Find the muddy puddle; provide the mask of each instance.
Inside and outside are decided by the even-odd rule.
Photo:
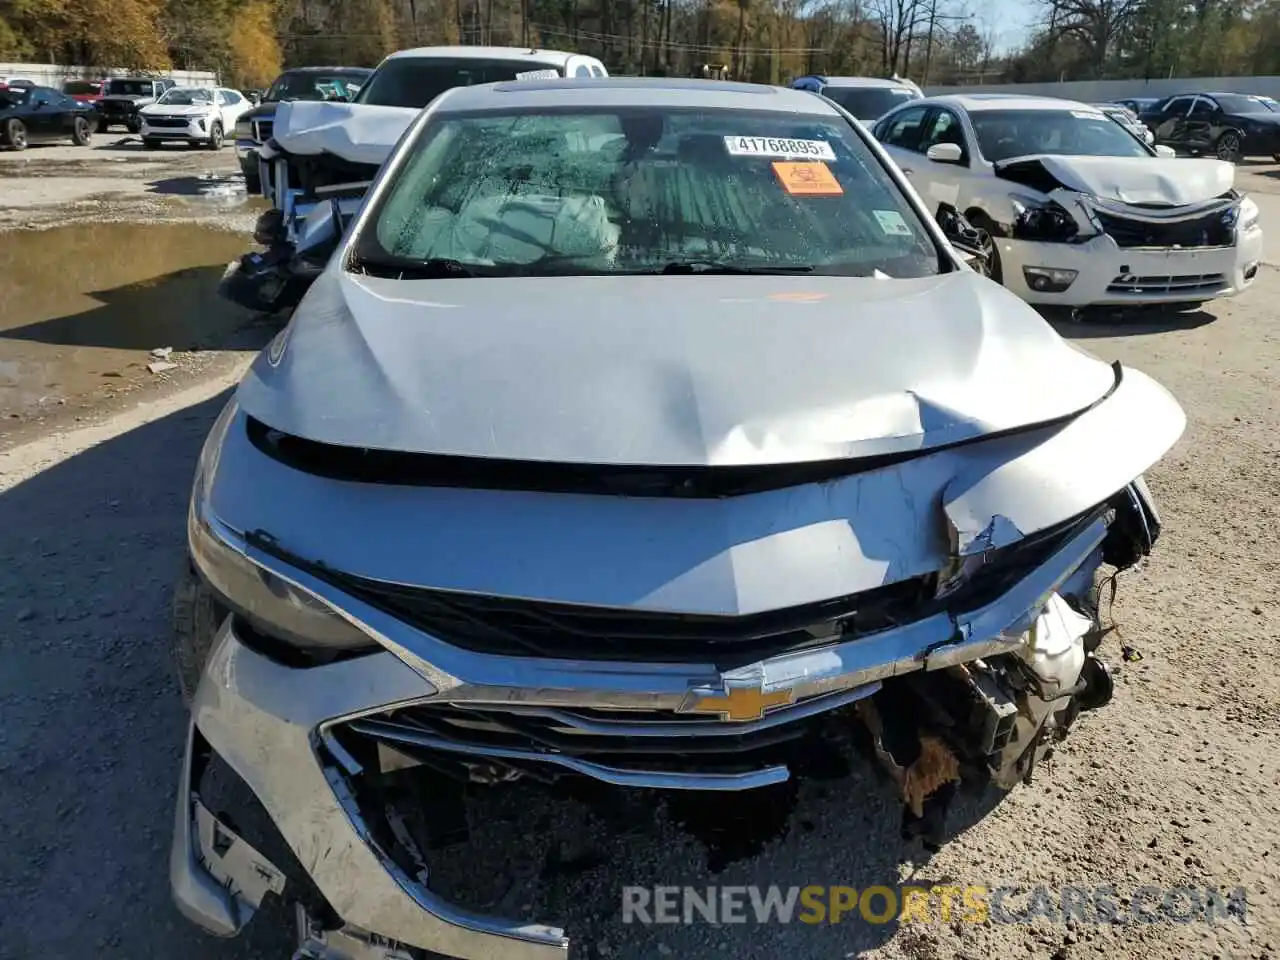
[[[191,224],[84,223],[46,230],[7,232],[0,240],[0,432],[6,433],[5,423],[31,418],[57,406],[84,407],[161,379],[177,376],[194,361],[192,352],[221,346],[251,319],[247,313],[220,299],[216,289],[227,263],[252,246],[247,235]]]

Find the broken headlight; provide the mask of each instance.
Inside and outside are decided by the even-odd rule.
[[[200,456],[188,518],[189,549],[197,571],[223,604],[264,637],[313,656],[313,660],[330,661],[335,653],[380,649],[376,641],[311,592],[258,565],[231,541],[238,539],[218,531],[218,523],[209,515],[208,500],[221,449],[231,425],[237,422],[238,406],[231,400],[212,429]]]
[[[1011,235],[1014,239],[1038,242],[1069,242],[1079,239],[1079,227],[1074,217],[1063,207],[1055,201],[1046,201],[1014,194],[1011,198],[1015,212]]]
[[[378,649],[376,641],[310,592],[259,566],[243,554],[221,541],[206,527],[197,522],[191,538],[191,550],[197,569],[222,602],[246,621],[258,633],[301,651],[318,653]]]
[[[1240,231],[1245,231],[1256,227],[1259,219],[1259,209],[1256,203],[1250,197],[1244,197],[1236,209],[1237,224]],[[1224,223],[1227,217],[1224,213]]]

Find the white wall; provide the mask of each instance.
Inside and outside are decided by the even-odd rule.
[[[84,67],[74,67],[44,64],[0,63],[0,77],[11,77],[27,79],[38,85],[59,88],[65,79],[97,79],[114,76],[126,76],[131,72],[120,68]],[[217,85],[216,73],[205,71],[157,71],[157,75],[171,77],[178,85]]]
[[[966,86],[931,86],[926,89],[928,94],[987,92],[1055,96],[1086,102],[1107,102],[1118,98],[1143,97],[1161,97],[1184,92],[1235,92],[1265,95],[1280,98],[1280,76],[1249,76],[1245,77],[1184,78],[1141,80],[1078,81],[1016,84],[997,84]]]

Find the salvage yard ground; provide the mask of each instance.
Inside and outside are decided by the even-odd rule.
[[[1242,166],[1240,184],[1258,198],[1270,253],[1250,292],[1187,314],[1147,314],[1112,323],[1059,326],[1085,349],[1151,373],[1177,396],[1188,413],[1188,432],[1149,478],[1167,528],[1150,566],[1123,576],[1114,609],[1119,631],[1102,648],[1119,673],[1113,704],[1085,718],[1037,776],[994,807],[973,805],[952,811],[957,838],[933,857],[898,840],[898,806],[884,780],[869,767],[800,790],[784,837],[708,878],[704,848],[670,820],[643,813],[629,837],[583,842],[531,863],[527,847],[477,851],[471,869],[503,875],[501,906],[517,915],[565,924],[587,957],[882,958],[1280,958],[1280,540],[1280,167]],[[254,922],[244,940],[222,942],[202,935],[175,914],[167,889],[167,859],[184,718],[168,660],[168,590],[182,556],[186,499],[199,445],[237,376],[270,329],[214,301],[211,285],[254,217],[236,186],[233,155],[175,149],[152,155],[102,136],[94,151],[55,148],[0,155],[0,228],[0,328],[0,615],[0,959],[106,957],[127,960],[282,960],[290,947],[271,925]],[[868,923],[853,913],[836,925],[622,925],[623,886],[732,885],[1113,886],[1122,909],[1142,886],[1246,889],[1247,922],[1054,924]],[[174,347],[178,366],[153,375],[151,348]],[[169,222],[168,226],[111,231],[111,223]],[[51,289],[46,297],[18,272],[31,270]],[[102,390],[103,380],[134,383],[132,390]],[[1142,655],[1122,664],[1121,642]]]

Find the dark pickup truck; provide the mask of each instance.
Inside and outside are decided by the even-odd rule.
[[[175,85],[173,80],[165,78],[160,79],[127,77],[108,79],[98,104],[98,132],[107,132],[111,126],[123,126],[131,133],[138,133],[141,127],[138,112],[141,108],[154,102],[167,90]]]

